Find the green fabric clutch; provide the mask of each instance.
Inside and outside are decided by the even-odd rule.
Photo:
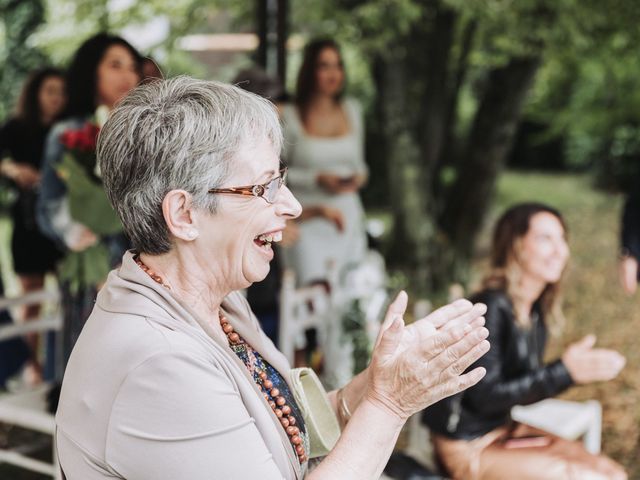
[[[327,393],[313,370],[307,367],[292,369],[290,373],[293,394],[303,415],[310,442],[310,448],[309,459],[327,455],[336,443],[341,433],[339,423],[328,399]]]

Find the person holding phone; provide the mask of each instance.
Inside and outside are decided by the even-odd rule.
[[[364,132],[361,109],[358,101],[344,96],[345,70],[338,45],[332,40],[316,40],[306,45],[302,66],[299,72],[295,102],[281,106],[285,140],[283,155],[289,167],[289,185],[305,209],[300,220],[300,237],[298,242],[286,251],[285,266],[294,269],[299,285],[326,281],[330,264],[339,274],[350,266],[361,262],[366,252],[366,239],[363,207],[358,193],[365,183],[368,173],[364,158]]]
[[[520,480],[626,479],[627,475],[621,466],[606,456],[589,454],[578,441],[568,441],[527,425],[511,422],[510,413],[512,406],[530,404],[557,395],[573,385],[614,379],[624,366],[625,358],[616,351],[595,347],[596,336],[589,335],[568,347],[559,359],[547,364],[543,360],[548,330],[557,331],[562,315],[559,303],[562,279],[569,257],[565,222],[557,210],[543,204],[525,203],[510,208],[499,220],[494,231],[491,258],[491,270],[484,282],[484,289],[471,299],[487,304],[486,323],[492,349],[473,366],[483,366],[488,371],[483,380],[462,395],[447,399],[425,410],[423,419],[433,432],[434,447],[439,461],[454,480],[472,480],[512,478]]]

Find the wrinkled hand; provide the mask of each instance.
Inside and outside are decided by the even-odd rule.
[[[474,305],[466,300],[459,300],[406,327],[402,318],[407,306],[407,294],[401,291],[389,308],[373,352],[372,361],[368,370],[369,378],[367,395],[368,399],[403,420],[415,413],[440,400],[463,390],[477,383],[486,373],[485,368],[479,367],[467,373],[462,373],[489,349],[488,334],[482,315],[486,312],[486,306],[479,304]]]
[[[616,377],[625,365],[626,361],[625,357],[614,350],[598,348],[593,348],[596,342],[596,337],[593,335],[587,335],[580,341],[570,345],[562,356],[562,360],[574,381],[579,384],[584,384],[599,381],[605,381],[610,380]]]
[[[619,272],[620,280],[624,290],[629,295],[634,294],[637,288],[638,282],[638,262],[636,258],[630,256],[626,256],[620,261]]]
[[[338,231],[343,232],[345,225],[345,221],[344,216],[340,210],[338,209],[326,206],[321,207],[321,215],[326,219],[335,225]]]

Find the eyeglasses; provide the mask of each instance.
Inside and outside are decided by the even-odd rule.
[[[208,190],[208,193],[217,194],[236,194],[259,197],[263,198],[267,203],[272,204],[276,201],[277,195],[280,189],[286,182],[287,171],[286,167],[279,171],[280,175],[263,184],[259,184],[239,187],[220,188],[216,188]]]

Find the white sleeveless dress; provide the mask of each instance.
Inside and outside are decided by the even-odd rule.
[[[350,129],[346,135],[338,137],[317,137],[308,135],[305,131],[296,107],[290,104],[283,108],[284,138],[283,157],[289,168],[288,185],[303,207],[326,205],[339,209],[343,214],[345,222],[344,231],[339,232],[334,223],[318,216],[300,223],[300,240],[292,247],[282,249],[284,264],[295,271],[298,284],[304,285],[314,281],[326,279],[328,268],[334,268],[338,275],[343,274],[349,267],[357,265],[362,261],[366,252],[366,239],[363,208],[358,193],[331,194],[317,184],[316,179],[319,173],[331,173],[344,177],[356,174],[367,175],[367,167],[364,161],[364,132],[360,105],[354,99],[345,99],[342,104],[349,121]]]

